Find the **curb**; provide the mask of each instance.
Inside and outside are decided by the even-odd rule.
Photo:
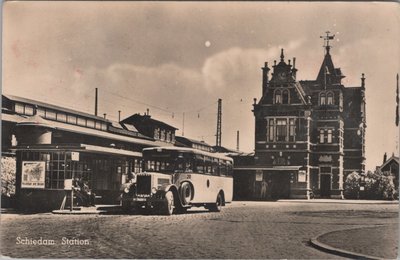
[[[53,214],[68,215],[94,215],[103,214],[107,212],[103,210],[101,210],[86,211],[82,211],[74,210],[76,211],[64,210],[53,210],[52,212]]]
[[[321,234],[315,237],[310,239],[310,244],[315,248],[328,253],[348,258],[355,259],[377,260],[380,260],[384,258],[381,258],[377,257],[349,251],[346,250],[333,247],[318,241],[318,238],[324,235],[334,232],[340,231],[344,231],[356,229],[363,229],[361,228],[353,228],[351,229],[338,230]]]

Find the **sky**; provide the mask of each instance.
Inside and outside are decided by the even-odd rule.
[[[394,124],[395,114],[396,75],[400,70],[400,50],[399,46],[400,26],[400,9],[398,3],[354,2],[128,2],[84,2],[17,1],[3,3],[2,92],[59,105],[94,114],[94,99],[95,87],[99,92],[99,115],[106,113],[108,119],[118,120],[118,109],[123,119],[135,113],[144,113],[148,107],[151,116],[179,128],[177,134],[215,144],[218,98],[222,98],[222,145],[232,149],[236,149],[236,131],[240,132],[240,150],[251,153],[254,148],[254,118],[252,111],[253,98],[261,99],[261,68],[266,61],[270,64],[279,59],[281,47],[285,49],[285,59],[296,57],[297,80],[312,80],[316,78],[324,56],[323,41],[320,37],[329,31],[336,36],[332,44],[331,54],[335,67],[340,67],[346,78],[342,81],[346,87],[360,86],[361,73],[365,73],[366,81],[367,122],[366,137],[366,170],[372,170],[382,162],[384,152],[398,154],[398,129]]]

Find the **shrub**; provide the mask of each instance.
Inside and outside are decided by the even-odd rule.
[[[15,194],[15,186],[16,166],[16,159],[13,157],[1,157],[1,176],[2,196],[6,196],[9,197]]]
[[[352,172],[346,177],[344,190],[344,194],[345,198],[350,199],[354,199],[358,198],[359,191],[360,187],[360,175],[356,172]]]

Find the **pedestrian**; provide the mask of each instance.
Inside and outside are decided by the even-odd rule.
[[[261,198],[264,199],[266,198],[267,191],[267,187],[268,185],[266,181],[264,179],[261,184]]]

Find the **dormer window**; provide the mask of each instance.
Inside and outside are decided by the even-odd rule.
[[[326,105],[326,95],[324,92],[320,94],[320,105],[323,106],[321,105]]]
[[[276,90],[275,93],[275,104],[281,104],[282,102],[282,95],[280,90]]]
[[[289,91],[287,90],[283,90],[282,93],[282,104],[289,104]]]
[[[327,105],[333,105],[333,93],[332,92],[328,92],[327,95]]]

